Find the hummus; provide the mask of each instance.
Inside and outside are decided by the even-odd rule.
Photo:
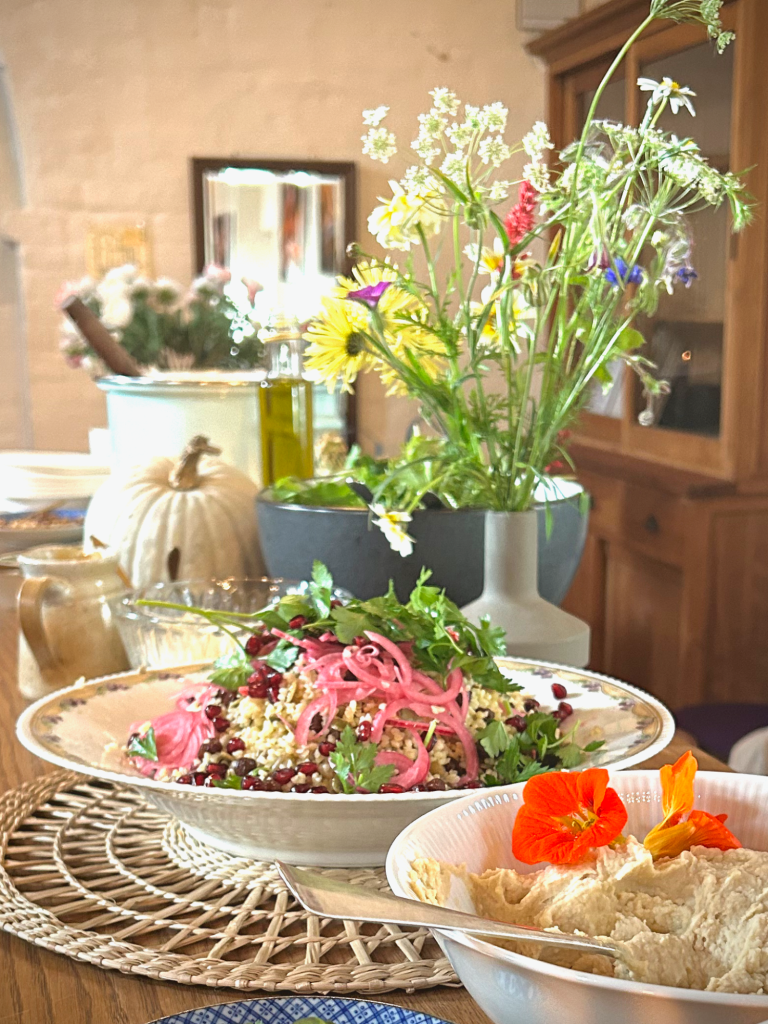
[[[768,994],[768,853],[740,849],[723,851],[698,847],[677,857],[654,862],[648,850],[631,838],[626,848],[600,850],[594,863],[549,868],[523,875],[509,869],[491,869],[475,876],[461,866],[448,865],[429,858],[412,862],[410,878],[414,892],[422,901],[472,910],[485,918],[612,939],[622,950],[623,960],[573,953],[551,947],[499,942],[516,952],[578,970],[655,984],[711,991],[750,994]]]

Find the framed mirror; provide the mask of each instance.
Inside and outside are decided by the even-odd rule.
[[[303,323],[319,312],[322,297],[330,292],[338,275],[349,273],[352,264],[346,253],[356,231],[356,168],[354,163],[246,158],[205,158],[191,160],[195,272],[212,263],[230,270],[231,280],[227,288],[234,301],[247,301],[248,289],[242,278],[260,285],[253,307],[255,318],[264,325],[272,314],[286,314]],[[313,419],[316,442],[329,432],[339,431],[349,446],[355,441],[355,397],[338,393],[329,396],[324,386],[315,387]]]

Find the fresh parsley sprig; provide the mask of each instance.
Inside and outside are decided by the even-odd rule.
[[[395,765],[375,765],[375,758],[378,752],[378,746],[372,742],[359,742],[353,729],[347,724],[329,759],[344,793],[352,793],[362,790],[372,793],[379,792],[380,788],[388,782],[396,772]]]
[[[130,737],[127,746],[127,750],[131,755],[138,756],[150,761],[158,761],[158,758],[154,728],[150,725],[147,729]]]
[[[573,741],[574,729],[558,738],[557,733],[560,723],[547,712],[535,711],[526,716],[526,727],[522,733],[510,733],[502,721],[497,719],[490,722],[478,736],[478,741],[490,759],[489,771],[483,776],[483,783],[488,786],[504,785],[525,781],[535,775],[554,770],[562,770],[576,767],[583,762],[585,753],[593,752],[601,747],[605,741],[595,741],[582,748]]]

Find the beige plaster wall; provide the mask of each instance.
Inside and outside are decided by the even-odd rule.
[[[390,0],[385,6],[361,0],[0,0],[0,50],[6,63],[22,151],[27,201],[22,211],[0,213],[0,233],[20,242],[35,446],[45,448],[86,448],[88,427],[105,423],[103,397],[85,375],[67,368],[57,350],[57,316],[51,302],[61,282],[84,273],[84,239],[89,223],[145,220],[152,235],[156,272],[188,280],[192,269],[188,161],[192,155],[360,160],[359,236],[369,243],[364,221],[393,171],[360,158],[360,110],[387,102],[395,112],[392,126],[410,141],[417,112],[426,109],[428,88],[448,84],[470,103],[503,100],[510,108],[510,136],[522,134],[544,111],[544,70],[525,53],[511,0]],[[361,388],[361,435],[370,449],[378,442],[391,451],[412,414],[406,403],[384,402],[377,382],[363,381]]]

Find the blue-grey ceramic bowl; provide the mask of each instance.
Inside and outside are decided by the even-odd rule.
[[[163,1018],[154,1024],[291,1024],[300,1019],[313,1016],[337,1024],[445,1024],[444,1020],[394,1005],[363,1000],[317,996],[290,996],[255,999],[214,1005],[186,1011]]]
[[[367,509],[320,507],[274,502],[268,488],[256,499],[261,546],[270,576],[309,580],[314,559],[318,559],[330,569],[336,585],[365,600],[386,592],[390,578],[401,601],[406,600],[424,566],[432,571],[431,584],[444,589],[449,597],[461,608],[482,594],[485,527],[483,510],[426,509],[415,512],[407,530],[416,540],[413,553],[405,558],[392,551],[380,530],[371,526]],[[586,539],[588,519],[579,499],[583,488],[570,481],[558,481],[557,490],[539,490],[535,506],[538,517],[538,582],[541,596],[559,606],[568,591],[579,564]]]

